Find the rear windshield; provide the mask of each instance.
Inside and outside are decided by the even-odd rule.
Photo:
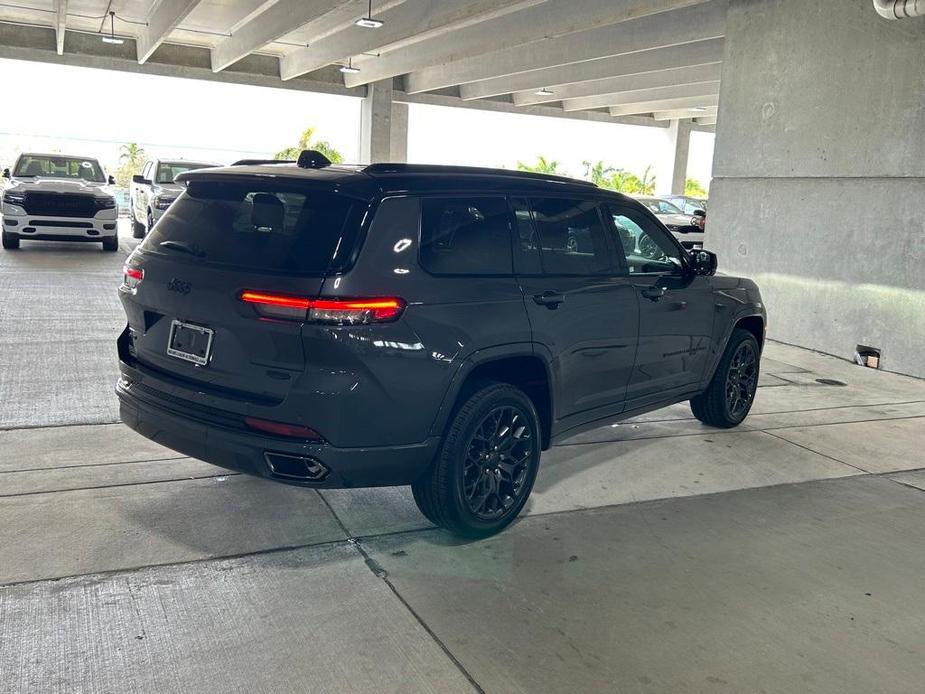
[[[311,191],[296,184],[252,182],[248,183],[204,181],[193,181],[155,226],[143,244],[147,250],[191,255],[208,264],[220,264],[253,270],[318,275],[342,268],[352,254],[365,202],[332,193]]]

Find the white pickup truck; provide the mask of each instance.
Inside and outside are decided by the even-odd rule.
[[[177,176],[187,171],[218,166],[218,164],[177,160],[150,159],[145,163],[140,174],[133,176],[130,186],[130,213],[132,221],[133,237],[142,239],[183,190],[183,187],[175,182]]]
[[[2,220],[2,247],[8,250],[18,249],[22,239],[101,242],[105,251],[118,251],[117,220],[118,212],[116,198],[112,189],[113,178],[105,175],[103,169],[95,158],[55,154],[22,153],[17,159],[12,171],[5,169],[2,174],[5,181],[0,209]]]

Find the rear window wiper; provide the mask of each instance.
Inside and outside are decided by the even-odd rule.
[[[182,242],[173,240],[167,240],[159,243],[159,246],[166,249],[187,253],[199,257],[205,257],[206,253],[194,246],[190,246]]]

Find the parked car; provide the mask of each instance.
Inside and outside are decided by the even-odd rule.
[[[703,248],[704,232],[702,222],[702,217],[693,214],[688,215],[672,203],[658,197],[637,197],[636,199],[658,217],[686,249]]]
[[[23,153],[17,159],[12,170],[4,169],[2,174],[6,182],[2,195],[2,247],[8,250],[19,249],[21,240],[85,241],[101,242],[104,251],[118,250],[117,223],[117,203],[111,186],[114,182],[112,176],[107,177],[96,158],[54,154]]]
[[[130,213],[134,238],[143,238],[178,196],[182,190],[182,186],[176,183],[177,176],[188,171],[218,166],[219,164],[178,160],[151,159],[144,164],[141,174],[133,176],[130,186]]]
[[[681,195],[669,195],[662,198],[666,200],[682,210],[685,215],[693,215],[698,209],[706,213],[708,202],[706,199],[702,199]]]
[[[319,153],[305,152],[297,164],[238,166],[183,173],[186,189],[127,260],[119,293],[129,322],[119,339],[121,418],[129,427],[165,446],[226,468],[305,487],[410,486],[420,510],[434,523],[469,537],[486,536],[508,525],[524,506],[537,474],[541,450],[583,431],[688,399],[695,417],[715,427],[735,427],[746,417],[755,396],[766,314],[757,285],[746,279],[715,275],[717,256],[707,251],[687,253],[644,204],[588,183],[553,176],[463,167],[381,164],[363,167],[331,166]]]
[[[681,209],[684,214],[688,215],[692,215],[691,222],[702,231],[705,231],[706,221],[707,200],[680,195],[674,195],[672,196],[665,196],[664,199]]]

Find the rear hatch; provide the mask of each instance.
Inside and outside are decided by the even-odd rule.
[[[325,276],[344,267],[351,259],[368,201],[347,196],[299,179],[223,178],[198,177],[190,181],[187,191],[174,203],[127,262],[130,270],[144,273],[133,290],[123,287],[123,301],[133,334],[134,358],[151,374],[185,390],[184,397],[242,413],[249,404],[272,406],[283,401],[306,364],[299,322],[260,317],[251,305],[240,301],[241,292],[252,290],[309,297],[317,296]]]

